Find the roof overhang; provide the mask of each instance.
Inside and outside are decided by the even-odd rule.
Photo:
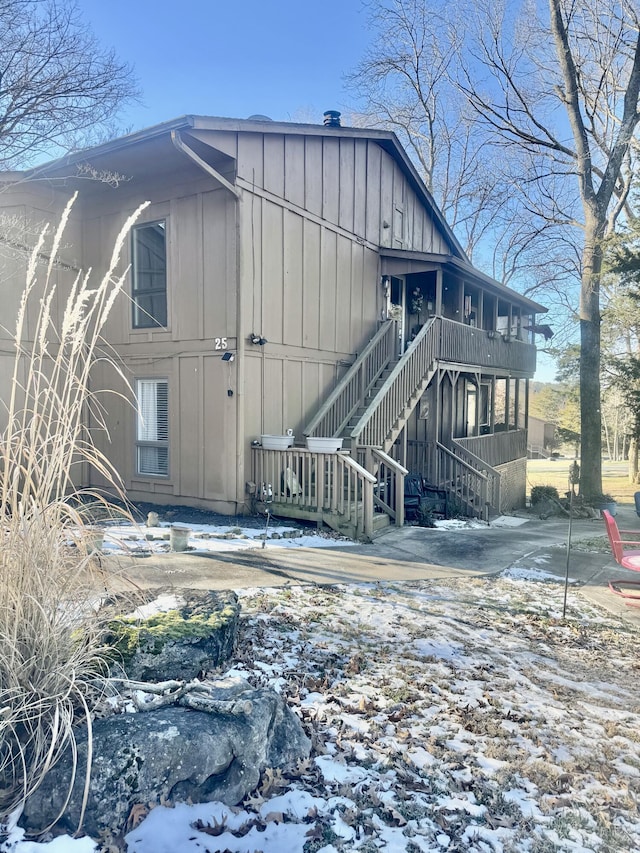
[[[381,249],[381,274],[399,276],[445,268],[467,281],[474,283],[489,292],[524,309],[528,313],[546,313],[548,309],[478,270],[469,263],[451,255],[428,253],[399,249]]]

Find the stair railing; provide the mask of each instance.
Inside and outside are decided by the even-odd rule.
[[[369,447],[361,447],[358,451],[358,458],[360,463],[365,469],[376,477],[376,483],[373,493],[373,499],[375,506],[388,515],[394,522],[396,526],[403,526],[405,518],[404,505],[404,484],[405,476],[409,473],[407,469],[379,448]]]
[[[460,444],[454,439],[452,439],[451,451],[466,464],[470,465],[486,477],[488,491],[487,498],[491,506],[497,511],[501,511],[501,477],[500,472],[490,465],[484,460],[465,447]]]
[[[337,489],[337,510],[346,519],[355,526],[356,538],[371,538],[373,533],[374,490],[377,478],[364,468],[351,456],[345,453],[337,453],[338,463],[341,469],[336,472],[337,482],[343,482],[343,489]]]
[[[487,477],[473,466],[459,457],[451,450],[437,441],[435,447],[436,462],[435,475],[431,472],[430,479],[435,480],[438,487],[445,490],[453,500],[462,503],[467,512],[486,521],[489,521],[489,491]]]
[[[305,426],[303,433],[307,436],[339,436],[355,412],[364,405],[368,393],[388,365],[393,362],[396,356],[398,342],[396,321],[389,320],[384,322],[345,374],[309,423]]]
[[[352,447],[361,446],[374,446],[383,447],[394,426],[407,407],[408,403],[414,396],[428,371],[432,368],[440,350],[441,318],[433,317],[425,324],[396,365],[378,393],[350,434]]]

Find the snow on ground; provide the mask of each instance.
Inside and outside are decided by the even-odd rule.
[[[282,692],[313,738],[313,755],[290,773],[267,771],[257,792],[236,810],[216,803],[152,808],[126,836],[129,853],[297,853],[469,851],[473,853],[530,853],[640,851],[640,720],[638,631],[587,602],[572,587],[567,621],[562,620],[563,584],[532,567],[529,571],[492,577],[328,587],[308,586],[240,591],[244,615],[238,652],[230,672]],[[14,853],[87,853],[87,841],[64,839],[51,846],[20,842],[9,848]]]
[[[351,540],[334,533],[316,532],[310,533],[303,528],[275,523],[265,524],[261,527],[233,526],[193,523],[186,525],[180,524],[176,521],[175,526],[188,527],[190,533],[188,539],[188,552],[193,553],[217,551],[222,552],[261,548],[284,548],[347,546],[356,544]],[[171,524],[149,527],[125,523],[106,526],[102,550],[108,555],[146,556],[155,553],[165,553],[171,550]]]

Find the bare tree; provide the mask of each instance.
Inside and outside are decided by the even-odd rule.
[[[138,94],[130,67],[118,60],[112,50],[103,48],[81,18],[78,9],[71,0],[0,0],[0,168],[16,168],[32,162],[44,153],[49,156],[72,149],[109,130],[120,105]]]
[[[581,476],[580,491],[587,496],[601,492],[600,327],[600,282],[604,241],[624,209],[631,186],[634,138],[640,118],[638,107],[640,92],[640,38],[637,8],[624,0],[548,0],[548,7],[530,2],[518,17],[512,7],[494,2],[476,13],[474,38],[466,40],[458,65],[458,82],[483,127],[492,129],[498,144],[527,152],[535,166],[530,196],[546,205],[549,218],[576,227],[582,231],[580,306]]]
[[[471,151],[479,151],[480,167],[499,174],[510,195],[518,198],[533,227],[517,238],[512,230],[496,241],[496,252],[505,238],[506,266],[513,279],[520,276],[526,256],[542,258],[541,246],[556,246],[548,255],[548,272],[559,260],[560,282],[579,276],[579,306],[572,306],[580,321],[581,358],[580,367],[582,442],[581,492],[587,496],[601,491],[600,331],[600,281],[604,240],[627,205],[637,151],[635,136],[640,118],[640,40],[638,10],[633,0],[487,0],[430,8],[430,0],[375,0],[378,19],[391,33],[403,13],[425,31],[411,40],[396,75],[422,74],[431,48],[444,57],[447,90],[457,93],[452,114],[448,103],[439,120],[459,134],[459,116],[469,122],[468,112],[461,111],[459,97],[473,113]],[[389,37],[387,57],[393,56],[395,45]],[[544,266],[539,264],[539,280],[545,281]],[[407,98],[411,88],[407,82],[402,90]],[[440,93],[441,77],[432,82]],[[413,14],[419,9],[427,10],[420,18]]]
[[[373,0],[368,6],[378,35],[357,69],[350,77],[351,88],[364,100],[364,110],[354,120],[359,124],[382,127],[394,130],[416,162],[427,187],[459,237],[470,258],[491,225],[496,208],[495,202],[500,193],[501,175],[490,168],[464,98],[451,80],[452,70],[457,54],[455,31],[444,16],[437,0]]]

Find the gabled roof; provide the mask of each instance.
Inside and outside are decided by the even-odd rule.
[[[438,262],[445,263],[462,274],[477,281],[505,298],[518,303],[530,311],[545,313],[547,309],[483,273],[474,267],[395,134],[387,130],[272,121],[265,118],[240,119],[197,115],[185,115],[92,147],[75,152],[22,173],[22,177],[46,179],[68,176],[71,168],[115,155],[114,160],[144,143],[155,142],[158,149],[172,147],[169,141],[172,133],[182,131],[226,131],[230,132],[346,138],[370,140],[376,143],[392,157],[424,206],[437,224],[450,250],[447,256],[438,256]],[[403,250],[381,249],[381,254],[388,257],[429,260],[428,254]],[[141,151],[134,159],[141,169],[151,159],[146,152]]]
[[[172,131],[189,130],[206,130],[250,133],[295,135],[362,139],[374,141],[392,157],[440,229],[453,255],[468,263],[468,259],[463,249],[395,134],[391,131],[346,127],[328,127],[324,125],[307,124],[253,119],[244,119],[191,115],[181,117],[123,136],[97,146],[75,152],[27,171],[25,175],[31,178],[44,178],[68,173],[69,168],[91,160],[95,160],[162,136],[168,136]]]

